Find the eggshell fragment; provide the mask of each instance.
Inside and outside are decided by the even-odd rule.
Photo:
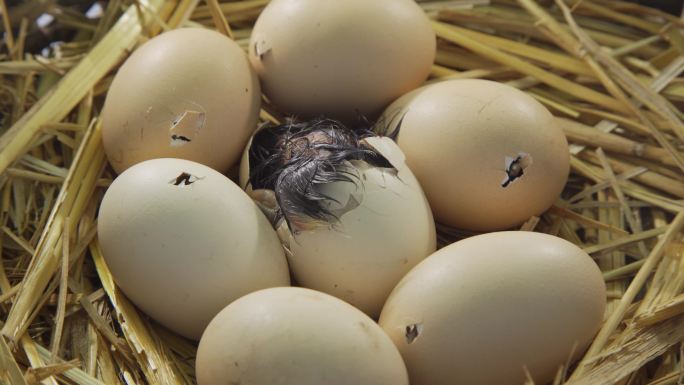
[[[400,126],[397,142],[406,156],[408,165],[421,183],[437,221],[461,229],[477,231],[503,230],[520,224],[532,216],[541,214],[557,200],[566,183],[569,172],[569,149],[564,133],[547,109],[533,98],[518,89],[491,81],[470,79],[444,81],[426,86],[403,96],[387,108],[383,118],[392,129]]]
[[[197,354],[196,369],[198,385],[255,384],[308,385],[408,385],[408,378],[401,357],[387,335],[368,317],[344,302],[325,294],[302,288],[275,288],[255,292],[239,299],[220,312],[211,322],[202,337]]]
[[[322,115],[345,120],[356,119],[363,115],[374,118],[394,99],[420,85],[428,77],[435,55],[436,45],[434,32],[427,17],[414,0],[272,0],[256,21],[251,37],[249,49],[250,59],[260,78],[266,97],[285,112],[307,117]]]
[[[601,325],[606,303],[606,289],[600,270],[589,256],[576,246],[560,238],[534,232],[500,232],[477,236],[457,242],[438,251],[414,268],[395,288],[384,307],[379,322],[399,349],[406,363],[412,385],[521,385],[525,380],[525,368],[529,370],[536,384],[544,384],[552,379],[560,365],[579,356],[588,345]]]
[[[269,287],[289,285],[289,273],[283,250],[275,232],[258,208],[240,188],[217,171],[197,163],[179,159],[155,159],[140,163],[128,169],[115,180],[106,192],[99,211],[98,232],[103,254],[117,284],[128,297],[147,314],[162,324],[187,337],[197,339],[214,315],[233,300],[253,291]]]
[[[103,111],[103,141],[109,161],[118,173],[138,162],[153,158],[172,157],[193,160],[223,172],[236,163],[247,140],[256,127],[261,95],[258,79],[245,54],[236,42],[214,31],[197,28],[188,28],[170,31],[153,38],[134,52],[119,69],[109,89]]]

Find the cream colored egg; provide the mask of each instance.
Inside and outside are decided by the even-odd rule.
[[[387,297],[396,284],[409,270],[433,252],[436,247],[435,225],[429,206],[417,181],[404,162],[404,157],[397,145],[389,138],[374,137],[365,139],[371,146],[388,159],[395,169],[374,167],[362,161],[351,161],[352,173],[359,173],[359,183],[335,182],[324,185],[320,191],[337,202],[329,202],[331,210],[339,214],[339,222],[328,226],[316,226],[292,233],[285,221],[279,226],[278,233],[286,248],[290,268],[297,282],[302,286],[330,294],[346,301],[373,317],[377,317]],[[249,188],[247,182],[249,171],[245,165],[249,158],[245,154],[241,171],[241,183]]]
[[[573,244],[554,236],[530,232],[498,232],[473,237],[455,243],[438,251],[417,266],[397,285],[384,307],[379,323],[398,347],[406,363],[412,385],[521,385],[525,380],[525,368],[529,370],[536,384],[544,384],[553,378],[559,366],[582,353],[601,325],[606,302],[606,289],[600,270],[589,256]]]
[[[140,163],[128,169],[117,178],[106,192],[99,211],[98,233],[104,257],[117,284],[130,299],[147,314],[165,326],[187,337],[198,339],[209,321],[224,307],[232,301],[250,292],[270,287],[290,285],[286,260],[277,235],[259,209],[237,185],[213,169],[194,162],[178,159],[155,159]]]
[[[429,85],[408,94],[394,102],[386,111],[384,117],[394,127],[401,121],[398,143],[406,156],[408,165],[421,183],[437,221],[462,229],[478,231],[503,230],[520,224],[532,216],[541,214],[556,201],[565,185],[569,172],[569,153],[567,141],[563,132],[547,109],[530,96],[510,86],[486,80],[450,80]]]
[[[408,385],[406,369],[396,348],[384,332],[368,317],[344,302],[325,294],[302,288],[275,288],[259,291],[238,299],[219,313],[210,323],[202,337],[197,354],[196,367],[198,385],[223,385],[227,384],[268,385]]]
[[[119,69],[109,89],[103,111],[103,140],[108,159],[118,173],[134,164],[147,159],[169,157],[193,160],[223,172],[236,164],[247,140],[256,127],[261,95],[258,79],[251,67],[246,55],[234,41],[214,31],[196,28],[172,30],[152,39],[135,51]]]
[[[351,120],[363,115],[374,118],[394,99],[422,84],[429,74],[436,50],[435,35],[428,18],[414,0],[273,0],[262,12],[255,24],[249,47],[250,59],[260,78],[266,96],[283,111],[301,116],[325,116]]]

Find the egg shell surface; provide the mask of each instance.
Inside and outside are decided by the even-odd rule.
[[[285,246],[290,268],[297,282],[302,286],[330,294],[348,302],[376,319],[385,301],[394,287],[407,272],[436,249],[436,237],[434,221],[428,204],[417,180],[406,166],[400,149],[391,139],[377,137],[364,139],[391,163],[395,168],[373,167],[362,161],[350,161],[351,172],[358,176],[357,183],[343,182],[333,182],[321,186],[321,192],[335,200],[329,202],[329,209],[338,215],[339,221],[328,226],[314,226],[294,234],[283,220],[277,232]],[[242,168],[243,174],[248,172],[247,168]]]
[[[249,46],[250,59],[260,78],[265,94],[271,102],[284,112],[304,117],[325,116],[345,120],[355,120],[362,116],[374,118],[393,100],[423,83],[429,74],[436,53],[436,38],[428,18],[414,0],[272,0],[256,20]]]
[[[143,311],[163,325],[189,338],[198,339],[209,321],[224,307],[232,301],[250,292],[270,287],[289,285],[289,273],[283,249],[271,225],[251,199],[234,183],[213,169],[197,163],[180,159],[155,159],[140,163],[128,169],[115,180],[106,192],[99,211],[98,234],[104,257],[118,287]]]
[[[397,142],[406,156],[408,165],[419,181],[427,197],[437,221],[461,229],[473,231],[491,231],[508,229],[544,212],[557,200],[567,181],[569,170],[569,149],[565,135],[548,110],[533,98],[520,90],[497,82],[475,79],[441,81],[418,89],[400,98],[386,109],[383,118],[391,128],[401,123]]]
[[[133,52],[118,71],[109,89],[103,109],[103,140],[108,159],[115,170],[119,173],[134,164],[148,159],[169,157],[193,160],[223,172],[237,163],[247,140],[255,129],[261,102],[260,85],[246,55],[237,43],[217,32],[200,28],[183,28],[166,32],[152,39]]]
[[[606,291],[601,272],[593,260],[575,245],[557,237],[540,233],[516,231],[491,233],[465,239],[439,250],[408,273],[393,291],[383,309],[379,323],[398,347],[406,363],[412,385],[520,385],[526,380],[524,368],[528,369],[536,383],[543,384],[551,380],[559,367],[571,358],[577,358],[589,344],[602,323],[606,302]]]
[[[198,385],[254,384],[303,385],[408,385],[406,369],[396,348],[379,326],[364,314],[346,303],[329,295],[302,288],[273,288],[259,291],[238,299],[219,313],[211,322],[202,337],[197,354],[196,367]]]

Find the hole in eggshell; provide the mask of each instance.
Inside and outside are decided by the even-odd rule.
[[[175,178],[169,181],[169,183],[175,186],[179,186],[181,187],[191,185],[200,179],[202,179],[185,172],[183,172],[180,174]]]
[[[509,186],[512,182],[516,181],[524,175],[524,170],[533,164],[532,157],[528,153],[520,152],[515,158],[506,156],[504,160],[505,166],[504,170],[506,174],[504,178],[501,183],[501,187],[505,188]]]
[[[170,146],[175,147],[183,146],[189,143],[200,131],[203,127],[206,120],[206,114],[203,112],[191,110],[186,110],[184,112],[171,122],[170,131]]]
[[[186,137],[187,136],[173,134],[171,137],[172,140],[175,141],[180,141],[189,142],[192,140]]]
[[[267,44],[265,40],[257,40],[254,45],[254,51],[259,60],[262,60],[265,54],[266,55],[271,49],[271,47],[267,46]]]
[[[407,325],[405,334],[406,340],[408,344],[412,344],[419,336],[422,333],[423,327],[422,323],[419,323],[415,324]]]

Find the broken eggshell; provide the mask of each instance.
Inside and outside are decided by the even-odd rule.
[[[570,242],[550,235],[523,231],[511,231],[480,235],[457,242],[439,250],[410,271],[395,288],[384,306],[379,322],[400,350],[408,369],[411,385],[519,385],[525,382],[527,369],[537,384],[547,384],[560,366],[580,356],[602,324],[606,302],[606,290],[601,271],[591,257]]]
[[[504,84],[490,81],[472,79],[468,80],[450,80],[427,85],[400,98],[388,107],[383,117],[387,127],[396,131],[398,144],[406,155],[408,165],[421,183],[437,221],[461,229],[477,231],[503,230],[519,224],[533,216],[541,214],[557,200],[566,183],[569,172],[569,150],[565,135],[549,111],[532,97],[519,90]]]
[[[344,166],[359,178],[353,181],[337,181],[317,186],[317,191],[328,198],[324,204],[338,219],[331,222],[315,221],[305,217],[292,221],[281,220],[276,223],[277,232],[285,247],[290,268],[296,281],[302,286],[324,292],[345,300],[372,317],[377,317],[385,300],[396,283],[414,266],[436,249],[436,239],[434,221],[428,204],[418,182],[405,164],[403,153],[390,138],[373,136],[360,140],[363,144],[384,158],[388,163],[387,167],[374,166],[363,160],[350,160]],[[280,210],[273,191],[260,189],[253,190],[249,180],[251,161],[249,153],[253,138],[244,154],[240,170],[240,183],[273,220]]]
[[[198,385],[227,385],[231,384],[282,385],[409,385],[405,366],[395,346],[378,325],[364,314],[343,301],[326,294],[303,288],[274,288],[259,291],[240,298],[220,312],[211,322],[203,335],[197,352],[196,369]]]
[[[196,28],[184,28],[164,33],[147,42],[133,53],[119,69],[109,89],[103,111],[103,140],[107,156],[114,169],[119,173],[134,164],[147,159],[167,157],[181,158],[195,161],[224,172],[237,162],[244,145],[256,127],[261,95],[258,79],[251,67],[246,55],[234,41],[214,31]]]
[[[213,169],[194,162],[178,159],[154,159],[134,165],[116,178],[105,194],[99,211],[98,233],[104,257],[118,286],[143,311],[165,326],[189,338],[197,339],[214,315],[233,300],[253,291],[269,287],[289,285],[289,275],[285,256],[277,235],[253,201],[234,183]]]

